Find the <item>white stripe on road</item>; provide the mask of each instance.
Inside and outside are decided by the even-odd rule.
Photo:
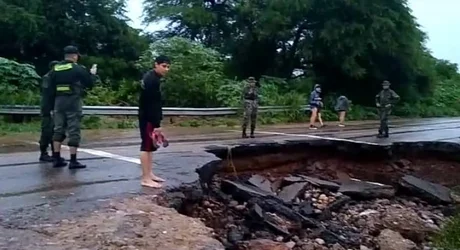
[[[321,136],[305,134],[294,134],[277,132],[263,131],[257,131],[254,133],[273,135],[291,136],[294,137],[306,137],[310,138],[326,140],[339,141],[349,142],[356,143],[371,145],[381,145],[381,144],[370,142],[355,140],[346,139],[330,137]],[[230,130],[233,131],[237,131],[235,130]]]
[[[98,150],[90,149],[79,148],[78,151],[87,153],[93,155],[101,157],[109,158],[119,160],[137,164],[140,164],[140,159],[138,158],[128,157],[120,155],[114,154],[107,152]]]

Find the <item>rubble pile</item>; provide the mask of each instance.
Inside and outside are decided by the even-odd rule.
[[[357,179],[339,180],[325,180],[300,174],[281,177],[271,177],[260,174],[243,177],[214,177],[209,189],[202,192],[198,186],[186,187],[179,191],[168,193],[163,197],[163,201],[174,207],[182,214],[202,219],[206,225],[214,229],[218,239],[229,249],[251,249],[255,250],[274,249],[301,249],[305,250],[328,249],[373,249],[390,250],[433,249],[429,240],[440,228],[447,216],[451,216],[455,209],[449,188],[409,175],[403,176],[396,187]]]
[[[203,220],[206,225],[214,229],[216,236],[227,249],[250,250],[324,250],[372,249],[389,250],[434,249],[430,241],[447,219],[455,214],[460,195],[451,192],[460,182],[459,144],[435,142],[394,143],[390,145],[377,145],[348,141],[299,139],[226,146],[211,146],[206,150],[221,159],[206,164],[197,170],[200,182],[194,186],[184,187],[159,197],[160,204],[176,208],[180,213]]]

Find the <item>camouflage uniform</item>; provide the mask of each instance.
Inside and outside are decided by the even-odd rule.
[[[49,85],[49,72],[43,76],[41,88],[40,114],[41,116],[41,134],[39,142],[40,146],[40,154],[39,161],[52,162],[53,158],[49,156],[47,150],[50,144],[53,151],[53,145],[52,140],[54,123],[53,125],[53,119],[51,115],[54,105],[54,101],[53,92]],[[59,61],[53,61],[48,65],[51,70]]]
[[[254,77],[249,77],[243,91],[244,107],[244,111],[242,129],[242,137],[247,138],[246,130],[248,125],[249,119],[251,120],[251,132],[250,137],[254,139],[254,133],[256,125],[258,108],[259,93],[259,89],[257,85]]]
[[[54,104],[54,128],[53,141],[62,143],[65,138],[66,130],[68,133],[68,146],[78,148],[81,140],[80,126],[82,115],[82,100],[85,90],[92,88],[93,84],[97,80],[96,76],[91,74],[82,66],[70,60],[65,60],[55,65],[50,73],[50,84],[53,88],[55,97]],[[75,155],[71,154],[71,158],[69,166],[72,169],[85,168],[86,166],[78,162]],[[54,152],[54,167],[62,167],[67,165],[60,157],[60,152]],[[79,54],[78,48],[71,46],[67,46],[64,50],[65,54]]]
[[[393,105],[397,103],[400,99],[400,96],[394,91],[389,88],[390,84],[387,80],[382,83],[383,90],[381,90],[379,94],[376,95],[375,99],[379,114],[380,121],[380,125],[377,137],[382,139],[383,137],[387,138],[389,135],[388,121],[388,117],[391,113]]]

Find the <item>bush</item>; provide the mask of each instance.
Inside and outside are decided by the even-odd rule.
[[[39,87],[41,78],[35,71],[34,66],[27,64],[22,64],[0,57],[0,104],[7,105],[11,105],[15,104],[22,105],[37,105],[39,102]]]

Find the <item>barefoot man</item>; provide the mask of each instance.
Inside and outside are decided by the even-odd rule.
[[[152,70],[144,74],[141,86],[142,88],[139,100],[139,109],[138,113],[140,134],[142,142],[140,150],[141,150],[140,158],[142,169],[141,185],[154,188],[160,188],[163,186],[158,182],[163,182],[165,181],[152,173],[153,157],[153,153],[159,147],[154,139],[155,135],[161,134],[162,106],[162,98],[160,88],[160,79],[166,75],[170,67],[170,61],[167,56],[160,55],[155,60]]]

